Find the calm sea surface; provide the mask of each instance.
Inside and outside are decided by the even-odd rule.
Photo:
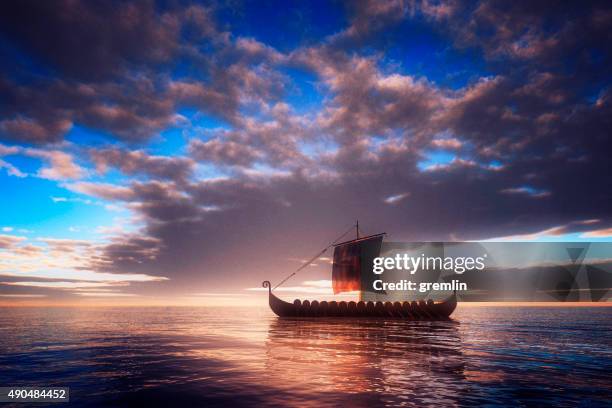
[[[278,319],[266,308],[142,308],[74,309],[14,308],[0,309],[0,386],[70,386],[71,406],[117,406],[132,405],[155,406],[364,406],[473,406],[482,404],[524,406],[609,406],[612,395],[612,308],[504,308],[459,306],[452,322],[350,321],[295,321]]]

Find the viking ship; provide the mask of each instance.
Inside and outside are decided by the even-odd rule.
[[[361,237],[358,221],[349,231],[356,227],[356,238],[338,243],[348,232],[348,231],[288,276],[273,288],[270,281],[264,281],[261,286],[268,288],[269,304],[272,311],[280,317],[310,317],[314,318],[333,317],[348,317],[389,318],[423,320],[448,319],[455,309],[457,304],[455,292],[445,300],[441,302],[435,302],[431,299],[427,300],[395,302],[367,301],[361,300],[364,292],[375,292],[372,288],[371,280],[373,275],[366,270],[362,271],[362,265],[372,265],[372,260],[379,256],[385,232]],[[345,292],[359,291],[359,302],[303,300],[296,299],[293,303],[286,302],[277,297],[272,291],[278,287],[319,258],[333,246],[334,249],[332,272],[332,286],[334,294]]]

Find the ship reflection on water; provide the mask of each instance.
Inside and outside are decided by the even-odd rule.
[[[457,322],[450,321],[432,322],[409,322],[398,320],[360,320],[302,321],[277,319],[271,322],[266,346],[266,370],[278,378],[276,384],[282,384],[284,379],[290,378],[300,386],[297,391],[309,395],[315,388],[323,402],[339,403],[338,398],[348,400],[357,405],[361,402],[367,405],[373,402],[399,404],[403,401],[416,404],[450,403],[454,400],[461,401],[462,394],[456,385],[465,381],[464,371],[465,363]]]
[[[323,319],[284,320],[276,317],[266,308],[149,308],[67,309],[17,308],[0,310],[0,370],[3,385],[34,386],[70,386],[71,406],[289,406],[311,407],[332,406],[440,406],[509,405],[601,406],[607,404],[612,382],[612,308],[473,308],[460,306],[450,321],[357,320]]]

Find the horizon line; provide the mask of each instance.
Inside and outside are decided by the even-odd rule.
[[[87,303],[46,303],[24,302],[11,304],[5,303],[0,303],[0,308],[36,308],[47,307],[58,308],[106,308],[110,307],[125,308],[132,307],[136,308],[141,307],[195,307],[204,308],[209,307],[220,308],[234,308],[260,306],[263,308],[268,304],[204,304],[200,303],[194,304],[175,302],[148,302],[139,304],[135,303],[122,303],[118,304],[89,302]],[[470,307],[567,307],[612,307],[612,301],[607,301],[557,302],[527,301],[502,301],[480,302],[469,302],[459,301],[457,306]]]

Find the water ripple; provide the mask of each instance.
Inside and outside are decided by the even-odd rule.
[[[394,320],[285,320],[276,318],[266,309],[157,308],[61,309],[3,309],[0,318],[0,371],[3,385],[71,386],[71,401],[78,406],[179,405],[234,406],[403,406],[544,405],[567,406],[606,406],[612,386],[612,310],[608,308],[480,308],[460,307],[450,322],[406,322]]]

